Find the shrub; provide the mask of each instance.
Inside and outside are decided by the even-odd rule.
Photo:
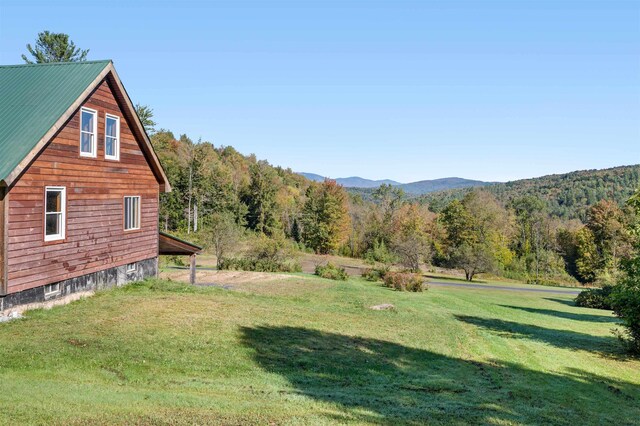
[[[367,262],[371,264],[375,264],[377,262],[390,264],[396,260],[393,254],[389,250],[384,242],[385,241],[374,241],[373,247],[372,247],[365,253],[364,257]]]
[[[384,286],[400,291],[419,292],[424,291],[423,278],[421,275],[412,273],[392,272],[388,272],[384,277]]]
[[[361,276],[368,281],[374,282],[383,281],[387,273],[389,273],[390,268],[387,266],[380,268],[368,268],[363,271]]]
[[[296,252],[293,243],[280,236],[276,236],[268,237],[264,235],[258,235],[250,241],[250,247],[244,256],[226,258],[222,260],[219,269],[226,270],[238,270],[262,272],[301,272],[302,268],[296,258]]]
[[[621,319],[624,326],[626,328],[625,333],[620,335],[628,344],[630,351],[640,355],[640,256],[636,256],[635,258],[628,260],[623,264],[624,278],[613,289],[610,299],[614,313]]]
[[[228,258],[223,260],[220,266],[220,270],[237,270],[263,272],[301,272],[302,270],[299,263],[292,261],[280,261],[272,259],[259,259],[251,257],[240,257],[238,258]]]
[[[635,256],[625,261],[622,266],[623,275],[618,285],[615,286],[610,298],[611,304],[615,314],[622,320],[623,324],[626,329],[624,334],[620,333],[620,337],[628,344],[630,351],[640,354],[640,253],[640,223],[630,230],[632,234],[636,239],[635,247],[636,251]],[[635,211],[636,215],[640,215],[640,188],[631,199],[627,202]]]
[[[331,263],[327,263],[326,265],[317,265],[315,269],[315,274],[323,278],[342,281],[345,281],[349,278],[344,268],[336,266]]]
[[[614,287],[609,285],[606,285],[601,288],[595,288],[582,291],[576,298],[575,301],[576,305],[580,307],[599,309],[613,310],[610,297]]]
[[[628,345],[630,351],[640,355],[640,286],[636,285],[635,286],[622,284],[615,287],[611,299],[612,306],[615,313],[621,319],[626,330],[626,332],[619,335]]]

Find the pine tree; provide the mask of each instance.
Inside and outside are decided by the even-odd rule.
[[[22,58],[27,64],[39,63],[62,62],[78,62],[85,61],[90,49],[83,50],[75,46],[74,42],[69,39],[69,35],[62,33],[52,33],[48,31],[44,31],[39,33],[34,47],[27,43],[27,49],[36,61],[33,61],[23,54]]]

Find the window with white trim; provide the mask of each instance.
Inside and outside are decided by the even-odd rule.
[[[117,116],[106,114],[105,119],[105,158],[112,160],[119,160],[120,142],[120,118]]]
[[[97,147],[97,111],[87,108],[81,108],[80,129],[80,155],[87,157],[96,157]]]
[[[137,264],[135,263],[131,263],[126,265],[126,273],[131,273],[136,272],[137,268]]]
[[[66,194],[66,187],[45,187],[45,210],[44,237],[45,241],[50,241],[65,239],[65,216]]]
[[[60,283],[56,283],[52,284],[49,284],[44,286],[44,293],[45,297],[56,295],[60,293]]]
[[[140,196],[124,196],[124,230],[135,230],[140,229]]]

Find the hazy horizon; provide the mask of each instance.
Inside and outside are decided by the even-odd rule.
[[[300,171],[294,170],[295,173],[301,174],[305,173],[318,175],[332,180],[339,179],[359,178],[367,180],[376,181],[390,180],[401,184],[405,184],[428,180],[435,180],[451,178],[459,178],[467,180],[476,180],[491,183],[505,183],[518,180],[534,179],[552,175],[561,175],[576,172],[596,170],[610,169],[624,167],[630,167],[640,165],[640,163],[632,163],[628,164],[623,164],[615,166],[599,168],[581,169],[554,172],[541,175],[532,176],[509,180],[502,181],[494,180],[486,180],[478,179],[472,176],[452,175],[429,178],[419,179],[411,181],[400,181],[391,177],[375,178],[367,176],[354,175],[344,176],[328,176],[321,173],[306,171]]]

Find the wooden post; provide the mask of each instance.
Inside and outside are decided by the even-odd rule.
[[[190,257],[190,284],[195,286],[196,282],[196,254],[192,254]]]

